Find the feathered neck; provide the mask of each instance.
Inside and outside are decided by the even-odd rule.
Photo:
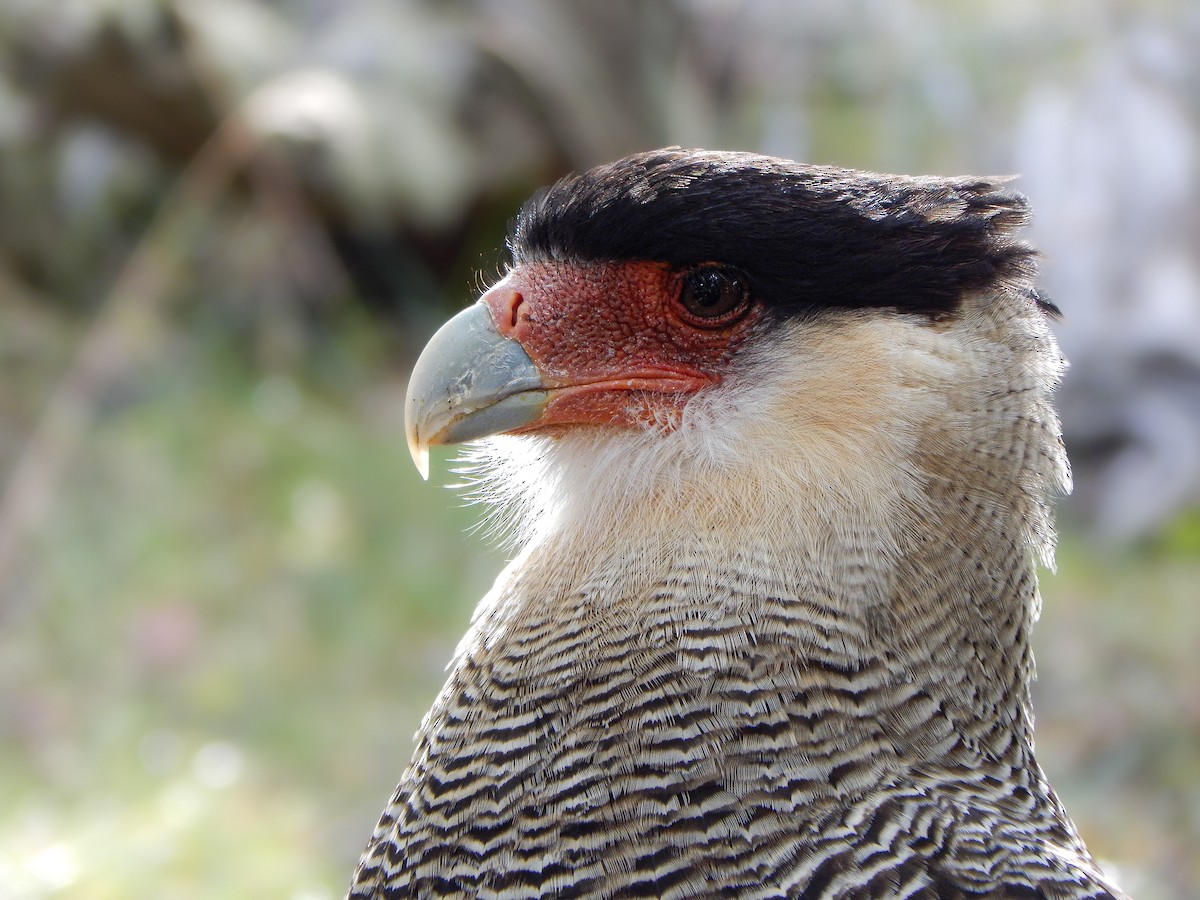
[[[1029,631],[1038,611],[1036,564],[1053,556],[1049,493],[1069,488],[1069,474],[1049,396],[1063,367],[1043,317],[1022,296],[971,297],[967,315],[939,326],[905,318],[849,313],[817,322],[783,324],[740,361],[724,384],[686,407],[682,419],[645,432],[582,429],[552,437],[493,438],[467,455],[475,493],[494,504],[494,524],[506,530],[519,552],[481,607],[460,651],[502,643],[513,628],[568,628],[608,616],[644,618],[647,630],[662,626],[678,637],[719,617],[735,619],[742,649],[770,644],[798,665],[882,666],[889,678],[916,685],[955,724],[956,735],[905,735],[903,716],[892,723],[897,741],[933,741],[943,754],[957,745],[971,755],[1026,754],[1031,743]],[[675,585],[672,609],[655,605],[664,584]]]

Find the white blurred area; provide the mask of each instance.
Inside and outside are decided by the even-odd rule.
[[[1073,366],[1062,396],[1064,421],[1077,472],[1078,509],[1103,538],[1122,540],[1142,536],[1200,497],[1200,226],[1197,107],[1200,102],[1199,7],[1192,7],[1191,28],[1173,28],[1169,22],[1114,23],[1086,52],[1068,78],[1034,84],[1023,99],[1015,137],[1015,162],[1024,175],[1022,186],[1039,206],[1033,234],[1047,255],[1044,280],[1052,296],[1061,297],[1068,314],[1058,331]]]

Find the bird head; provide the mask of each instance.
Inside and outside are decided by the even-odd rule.
[[[805,486],[829,496],[882,505],[873,514],[889,517],[898,505],[914,506],[930,465],[948,471],[1000,433],[1011,463],[1001,477],[1020,481],[1031,460],[1008,450],[1023,417],[1041,422],[1049,444],[1057,442],[1057,425],[1045,397],[1062,366],[1043,319],[1053,308],[1032,289],[1036,253],[1014,235],[1028,215],[1024,200],[990,179],[887,176],[792,162],[753,154],[667,149],[635,155],[562,180],[525,203],[509,236],[512,265],[504,277],[433,336],[414,368],[405,409],[409,448],[424,477],[428,471],[428,446],[498,435],[524,435],[538,465],[554,456],[573,470],[556,481],[589,482],[595,501],[674,486],[723,483],[722,472],[738,472],[723,494],[701,491],[706,503],[762,516],[762,496]],[[1065,482],[1065,460],[1051,448],[1026,481],[1032,504],[1040,507],[1045,482]],[[1028,399],[1006,405],[995,398]]]

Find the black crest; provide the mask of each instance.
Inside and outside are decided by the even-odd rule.
[[[995,179],[891,176],[804,164],[747,153],[698,151],[671,148],[634,155],[564,179],[529,199],[518,215],[508,243],[516,263],[544,259],[583,261],[657,260],[680,266],[717,261],[743,270],[757,299],[783,315],[806,315],[825,308],[890,308],[939,318],[953,313],[965,292],[1000,287],[1019,290],[1051,312],[1054,308],[1034,293],[1035,250],[1015,237],[1029,213],[1023,196],[1001,189]]]

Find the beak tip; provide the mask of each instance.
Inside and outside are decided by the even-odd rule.
[[[423,481],[429,481],[429,453],[428,446],[420,442],[410,435],[408,442],[408,448],[413,461]]]
[[[410,401],[405,412],[405,434],[407,446],[412,460],[423,481],[429,481],[429,442],[420,438],[420,427],[417,423],[410,397]]]

